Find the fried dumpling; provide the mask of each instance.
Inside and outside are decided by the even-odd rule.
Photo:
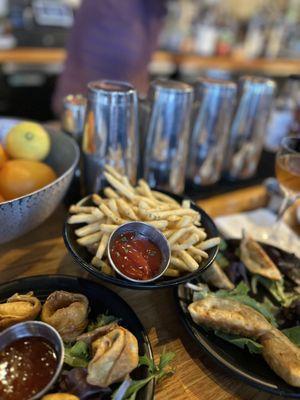
[[[80,341],[84,342],[89,345],[98,338],[106,334],[116,327],[118,327],[118,323],[116,322],[112,322],[108,324],[97,328],[91,331],[84,333],[76,338],[76,341]]]
[[[271,280],[279,280],[282,278],[279,270],[260,244],[250,237],[244,236],[241,242],[240,247],[240,258],[250,272],[254,274],[258,274]]]
[[[289,384],[293,386],[300,387],[300,349],[293,343],[281,332],[277,329],[273,329],[262,336],[259,340],[263,347],[262,352],[264,358],[273,371]]]
[[[80,400],[79,397],[76,396],[72,394],[64,393],[53,393],[49,394],[48,394],[44,396],[43,396],[41,400]]]
[[[38,315],[41,309],[41,304],[38,298],[34,296],[33,291],[23,295],[17,293],[12,296],[8,299],[6,303],[0,304],[0,330],[4,329],[14,324],[25,321],[30,320],[34,320]]]
[[[201,278],[207,283],[217,288],[222,289],[230,290],[234,288],[234,285],[230,280],[222,269],[217,262],[213,262],[211,266],[201,273]]]
[[[56,291],[49,295],[43,306],[41,316],[42,321],[51,325],[58,331],[65,342],[70,342],[76,339],[85,329],[88,323],[88,312],[89,304],[88,299],[84,295],[76,293],[72,293],[64,291]]]
[[[272,329],[272,325],[266,320],[264,316],[252,308],[236,301],[231,299],[221,298],[213,296],[208,296],[203,299],[194,302],[189,305],[188,309],[192,318],[197,324],[206,326],[213,329],[250,338],[257,338]]]
[[[138,345],[137,340],[134,335],[123,327],[118,326],[114,328],[106,334],[93,341],[91,346],[93,358],[89,363],[88,368],[87,382],[92,385],[95,385],[101,387],[107,387],[113,383],[122,381],[127,375],[137,367],[139,358],[138,353]]]

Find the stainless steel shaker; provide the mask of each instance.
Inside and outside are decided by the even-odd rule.
[[[62,129],[74,138],[79,144],[81,143],[84,125],[84,121],[86,109],[86,104],[87,102],[85,97],[81,95],[76,95],[70,94],[63,99],[63,110],[61,118]]]
[[[83,180],[86,193],[97,192],[103,188],[105,180],[103,173],[104,165],[107,163],[114,167],[120,172],[126,174],[132,183],[136,182],[138,149],[138,120],[137,118],[138,106],[137,94],[133,86],[125,82],[106,80],[100,80],[88,84],[88,90],[87,107],[82,146],[83,170]]]
[[[192,86],[181,82],[164,80],[156,80],[151,83],[149,92],[150,106],[150,114],[148,121],[146,132],[146,141],[144,161],[144,176],[152,188],[156,187],[170,191],[174,193],[180,193],[184,190],[186,161],[188,147],[190,120],[193,98],[193,90]]]
[[[237,88],[234,82],[224,80],[199,78],[194,85],[195,93],[189,151],[189,161],[187,167],[187,176],[189,183],[196,185],[208,185],[216,183],[220,179],[229,133],[229,129],[236,100],[236,96]]]
[[[268,121],[274,96],[276,86],[275,81],[265,78],[245,76],[239,79],[238,104],[235,111],[230,130],[230,134],[226,152],[226,156],[224,166],[225,176],[232,180],[249,178],[255,174],[264,144]]]

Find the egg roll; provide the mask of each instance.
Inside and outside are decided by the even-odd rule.
[[[296,387],[300,387],[300,349],[293,343],[289,340],[290,339],[277,329],[273,329],[262,336],[259,341],[263,345],[262,355],[272,370],[289,384]]]
[[[195,323],[217,330],[224,332],[254,339],[259,337],[272,329],[272,325],[268,322],[264,316],[252,308],[248,306],[231,299],[224,298],[220,298],[210,295],[202,299],[194,302],[189,305],[188,308],[190,314]]]
[[[250,237],[248,236],[244,236],[241,242],[240,247],[240,258],[246,267],[251,273],[260,275],[271,280],[280,280],[282,277],[279,270],[260,244]]]
[[[88,315],[89,303],[87,297],[81,294],[62,291],[56,291],[51,294],[48,297],[42,308],[41,319],[42,321],[47,323],[54,327],[60,334],[64,342],[72,342],[84,331],[88,324]]]
[[[232,290],[235,287],[228,277],[222,269],[217,262],[213,262],[206,270],[201,273],[201,277],[208,284],[220,289]]]
[[[93,358],[88,365],[88,370],[87,381],[89,384],[105,388],[114,383],[124,380],[127,375],[135,369],[138,365],[139,358],[138,353],[138,345],[137,340],[133,334],[123,327],[118,326],[103,336],[93,341],[91,346],[92,350]]]
[[[34,296],[34,292],[30,292],[23,295],[17,293],[12,296],[4,303],[0,304],[0,330],[2,330],[17,323],[29,320],[34,320],[38,315],[41,309],[41,304],[38,298]]]

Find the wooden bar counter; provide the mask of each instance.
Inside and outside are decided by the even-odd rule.
[[[160,384],[156,389],[155,400],[182,400],[186,399],[195,400],[226,400],[231,399],[252,400],[260,400],[274,399],[278,398],[257,390],[236,379],[220,367],[205,353],[196,345],[183,326],[176,311],[172,289],[167,289],[151,291],[136,291],[109,286],[126,300],[136,312],[147,330],[156,358],[164,348],[177,354],[174,363],[176,370],[174,376]],[[62,235],[62,229],[66,213],[65,207],[61,205],[47,221],[35,230],[18,239],[0,247],[0,283],[26,276],[57,273],[81,276],[93,279],[74,262],[64,246]],[[263,188],[258,186],[209,199],[199,203],[213,216],[258,207],[264,204],[266,198],[266,194]]]
[[[183,64],[188,67],[203,69],[223,69],[230,72],[257,73],[280,77],[285,77],[291,74],[298,74],[300,69],[300,60],[296,59],[268,59],[264,58],[256,59],[245,59],[230,57],[229,56],[223,57],[218,56],[204,57],[196,54],[184,53],[174,53],[160,50],[154,53],[153,61],[158,62],[169,62],[173,63],[178,67]],[[8,50],[0,50],[0,64],[8,63],[21,64],[50,65],[48,64],[61,64],[65,61],[66,55],[66,51],[62,48],[41,48],[21,47]]]

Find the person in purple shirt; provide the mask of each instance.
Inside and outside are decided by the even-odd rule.
[[[63,97],[70,94],[86,93],[87,83],[94,80],[105,79],[123,80],[132,83],[140,93],[146,93],[148,85],[148,65],[158,44],[158,38],[166,12],[166,0],[83,0],[82,4],[77,12],[67,48],[67,59],[62,73],[58,80],[53,103],[55,112],[60,113]]]

